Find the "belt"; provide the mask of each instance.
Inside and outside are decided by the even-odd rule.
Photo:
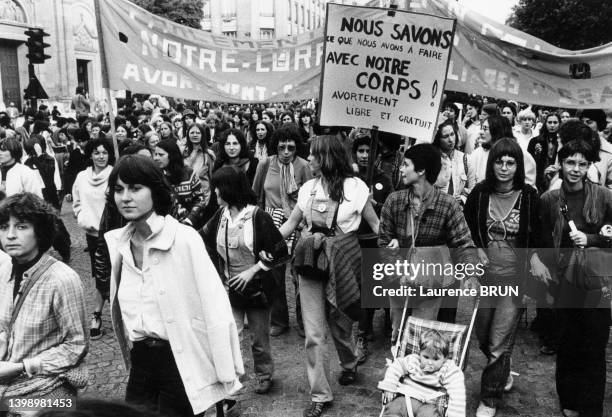
[[[144,346],[148,348],[159,348],[170,347],[169,341],[161,339],[153,338],[146,338],[133,343],[135,344],[133,345],[140,345]]]

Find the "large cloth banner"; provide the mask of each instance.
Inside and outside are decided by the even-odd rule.
[[[376,125],[380,130],[418,138],[433,138],[453,41],[454,20],[424,14],[398,11],[389,16],[386,9],[350,6],[328,3],[325,30],[325,39],[320,101],[320,124],[325,125],[355,126],[369,128]]]
[[[188,99],[233,102],[283,101],[314,98],[318,95],[320,72],[320,62],[323,46],[322,32],[311,32],[295,37],[265,41],[255,41],[248,39],[236,39],[190,28],[156,16],[125,0],[97,0],[99,4],[103,46],[107,64],[109,87],[114,90],[129,90],[136,93],[157,94]]]
[[[266,41],[225,37],[186,27],[155,16],[125,0],[95,0],[99,3],[101,32],[109,78],[107,88],[202,100],[235,102],[288,101],[318,97],[323,49],[323,31],[319,29],[302,35]],[[556,107],[575,108],[612,108],[612,44],[581,51],[563,50],[469,10],[454,0],[420,0],[410,2],[408,10],[458,20],[448,71],[446,89]]]
[[[571,51],[559,48],[525,33],[496,22],[485,16],[472,11],[453,0],[420,0],[410,2],[408,9],[457,19],[457,29],[448,74],[446,88],[450,90],[483,95],[530,103],[566,108],[603,108],[612,107],[612,43],[583,51]],[[496,7],[492,1],[490,7]]]

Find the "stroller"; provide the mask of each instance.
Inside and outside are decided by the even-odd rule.
[[[419,351],[419,342],[422,332],[429,330],[435,330],[449,339],[450,343],[450,356],[455,363],[463,370],[465,369],[470,337],[472,332],[480,299],[476,298],[469,325],[455,324],[410,317],[406,320],[406,316],[408,305],[408,297],[404,306],[400,328],[400,332],[396,344],[392,348],[393,360]],[[446,411],[448,404],[448,397],[445,390],[441,389],[423,399],[427,401],[436,400],[436,406],[441,416],[446,415]],[[404,395],[409,396],[410,392],[407,385],[405,392],[400,384],[400,389],[396,392]],[[386,404],[383,398],[383,404],[379,417],[383,416]],[[408,406],[408,413],[409,417],[414,417],[412,408]],[[393,363],[388,358],[387,365]]]

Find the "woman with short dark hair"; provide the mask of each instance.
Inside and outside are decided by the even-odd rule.
[[[2,191],[8,196],[24,192],[32,193],[42,198],[42,191],[44,184],[39,174],[27,166],[20,163],[23,155],[23,149],[21,144],[17,138],[10,138],[0,142],[0,168],[1,180],[0,191]]]
[[[273,155],[259,162],[253,183],[253,189],[258,199],[258,206],[272,216],[275,226],[279,228],[289,218],[296,203],[299,188],[312,177],[307,161],[297,156],[297,151],[301,142],[297,129],[293,126],[286,125],[273,132],[270,148],[274,150]],[[274,277],[276,281],[276,292],[272,305],[271,334],[277,336],[285,332],[289,326],[289,320],[285,286],[285,267],[274,271]],[[303,328],[301,317],[299,296],[296,291],[296,313],[299,329]],[[286,241],[290,252],[294,242],[295,234],[293,234]],[[297,278],[294,284],[297,288]]]
[[[59,210],[60,205],[56,183],[56,160],[46,152],[47,143],[44,137],[34,133],[24,144],[24,149],[28,157],[24,162],[25,165],[38,172],[44,184],[42,191],[43,199]]]
[[[217,268],[227,289],[240,338],[244,327],[244,317],[247,316],[252,338],[251,349],[258,383],[255,392],[259,394],[266,394],[271,387],[274,367],[270,345],[270,321],[271,307],[275,294],[275,281],[271,270],[288,260],[287,246],[274,224],[271,216],[256,206],[256,199],[245,173],[229,166],[218,169],[213,175],[212,181],[220,208],[200,232],[208,248],[208,252],[217,262]],[[274,262],[269,262],[260,258],[261,251],[271,254]]]
[[[90,166],[78,174],[72,187],[73,209],[78,225],[86,232],[86,242],[90,260],[91,272],[94,268],[94,253],[98,236],[98,231],[104,208],[109,177],[114,161],[114,150],[111,142],[104,139],[95,139],[88,142],[85,148],[85,155],[89,160]],[[90,331],[91,339],[97,339],[102,337],[102,322],[101,313],[104,303],[104,299],[96,284],[94,311]]]
[[[573,140],[564,144],[558,153],[562,183],[559,189],[548,191],[541,196],[539,217],[542,231],[542,248],[549,248],[545,263],[557,279],[558,285],[555,302],[556,323],[560,328],[556,362],[556,385],[563,414],[568,417],[589,416],[602,416],[606,381],[606,351],[610,330],[610,283],[593,278],[598,275],[604,277],[609,274],[609,249],[601,249],[589,263],[596,263],[599,256],[604,260],[598,265],[589,265],[595,273],[590,278],[580,269],[586,266],[584,262],[576,264],[576,256],[592,248],[610,248],[610,238],[603,235],[604,226],[612,224],[612,194],[603,186],[590,182],[587,178],[588,169],[597,159],[597,154],[591,144],[583,140]]]
[[[393,249],[420,247],[440,247],[440,253],[449,255],[437,261],[448,262],[461,262],[467,264],[475,264],[479,261],[472,249],[474,245],[462,210],[456,199],[433,186],[437,179],[441,168],[441,160],[438,150],[431,144],[417,144],[405,151],[401,172],[401,178],[405,188],[390,194],[386,200],[381,213],[380,232],[378,236],[378,246]],[[413,316],[430,320],[437,319],[443,297],[417,297],[411,304]],[[405,297],[390,297],[393,330],[392,341],[397,340]],[[454,278],[446,275],[431,284],[439,288],[448,287],[454,284]],[[466,285],[477,289],[479,285],[477,275],[467,276]],[[454,257],[450,259],[450,252],[444,248],[455,249]]]
[[[11,406],[11,399],[20,400],[27,398],[50,402],[60,398],[67,404],[73,404],[76,399],[78,389],[87,386],[87,372],[84,360],[88,350],[86,300],[81,279],[71,268],[47,254],[56,234],[55,225],[58,220],[54,210],[40,198],[30,193],[21,193],[9,197],[0,203],[0,243],[3,249],[0,272],[0,397]],[[17,413],[24,410],[8,409]]]
[[[141,405],[155,412],[167,415],[196,415],[202,413],[212,405],[234,393],[241,387],[239,376],[244,373],[236,329],[228,298],[200,237],[193,228],[183,225],[169,215],[172,208],[172,194],[170,186],[161,171],[150,158],[136,155],[129,155],[121,158],[109,177],[109,200],[129,223],[125,227],[107,232],[105,236],[112,264],[111,287],[111,317],[123,358],[130,373],[126,389],[126,401]]]

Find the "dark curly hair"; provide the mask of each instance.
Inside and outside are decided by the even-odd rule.
[[[0,202],[0,225],[7,223],[11,215],[21,221],[26,221],[32,223],[34,227],[34,232],[37,240],[40,253],[44,253],[51,247],[57,232],[56,226],[58,218],[53,208],[41,198],[31,193],[19,193],[6,198]]]
[[[302,138],[300,134],[299,129],[296,124],[286,124],[281,126],[273,132],[271,140],[271,146],[276,152],[279,142],[284,142],[293,140],[299,150],[303,145]]]
[[[108,165],[113,166],[115,162],[115,155],[113,145],[111,141],[107,139],[103,138],[96,138],[98,139],[93,139],[87,142],[84,151],[85,155],[88,160],[88,165],[93,165],[93,162],[91,158],[95,150],[100,146],[104,147],[108,154]]]

